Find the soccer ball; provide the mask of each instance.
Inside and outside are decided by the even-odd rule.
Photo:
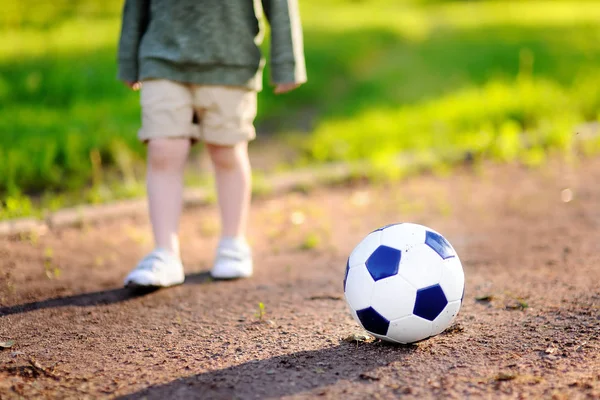
[[[390,342],[406,344],[420,341],[440,333],[450,326],[460,309],[464,293],[464,272],[457,253],[447,240],[439,233],[425,226],[409,223],[403,223],[385,226],[367,235],[354,249],[348,259],[344,281],[344,295],[353,317],[364,329],[377,338]]]

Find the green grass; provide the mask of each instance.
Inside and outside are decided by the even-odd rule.
[[[309,83],[289,96],[275,96],[267,89],[261,94],[257,124],[260,134],[286,141],[302,150],[297,160],[281,160],[289,166],[343,160],[370,160],[384,170],[391,167],[393,158],[404,152],[431,153],[466,150],[479,157],[538,165],[552,152],[571,152],[574,127],[581,122],[598,120],[600,108],[600,16],[600,1],[399,1],[301,0]],[[0,18],[0,156],[0,219],[29,215],[79,202],[100,202],[143,194],[144,149],[135,138],[139,123],[138,95],[116,81],[115,53],[119,30],[121,1],[95,2],[88,0],[50,2],[42,7],[36,2],[11,0]]]
[[[599,38],[600,26],[592,23],[600,11],[599,2],[523,2],[519,3],[459,2],[428,7],[409,7],[407,12],[400,7],[396,12],[381,8],[381,15],[366,12],[367,3],[357,3],[355,14],[362,8],[368,20],[353,28],[350,23],[334,23],[345,28],[344,36],[354,44],[354,56],[344,57],[340,86],[347,88],[346,99],[331,99],[336,105],[329,118],[318,123],[305,146],[308,162],[370,158],[385,165],[400,152],[466,150],[505,161],[521,160],[533,165],[542,162],[548,149],[570,150],[576,124],[599,119],[600,93],[592,89],[600,83],[600,47],[592,38]],[[393,27],[385,25],[393,16],[410,21]],[[340,15],[343,21],[352,19],[349,13]],[[362,44],[360,38],[366,36],[369,40]],[[364,23],[370,27],[365,36]],[[412,24],[416,29],[406,30]]]

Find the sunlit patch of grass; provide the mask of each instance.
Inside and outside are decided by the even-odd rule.
[[[376,108],[367,110],[351,118],[342,118],[322,123],[307,142],[307,158],[324,161],[371,159],[375,165],[392,165],[391,158],[403,151],[444,154],[450,151],[468,152],[506,162],[521,161],[536,165],[544,160],[545,150],[554,149],[568,151],[572,149],[577,121],[584,120],[583,112],[568,90],[546,80],[527,79],[515,81],[492,81],[483,86],[466,89],[421,104],[387,109]],[[595,82],[600,83],[600,74],[589,79],[591,85]]]
[[[56,263],[54,255],[54,250],[50,247],[46,247],[44,251],[44,268],[45,274],[48,279],[55,279],[59,278],[62,272],[60,268]]]
[[[321,246],[322,244],[322,240],[320,236],[320,235],[315,232],[311,232],[305,236],[300,245],[300,249],[303,250],[313,250]]]
[[[4,199],[4,201],[0,202],[0,220],[5,219],[11,219],[23,217],[28,217],[36,214],[35,209],[30,198],[20,195],[13,196],[9,196]]]
[[[83,203],[96,204],[103,204],[114,201],[138,198],[142,196],[146,193],[143,183],[130,184],[124,183],[118,180],[113,180],[109,185],[94,186],[78,191],[58,193],[47,192],[40,196],[32,197],[21,194],[7,195],[0,199],[0,220],[5,220],[26,217],[36,217],[41,218],[47,213],[56,211],[63,208],[74,207]]]
[[[600,3],[586,0],[573,1],[531,0],[518,2],[498,1],[418,1],[374,0],[367,2],[339,0],[325,3],[314,1],[305,1],[301,4],[304,15],[304,26],[308,28],[327,28],[333,31],[376,26],[393,27],[400,33],[410,36],[418,36],[418,32],[423,32],[429,26],[441,25],[462,28],[474,28],[509,23],[525,26],[568,26],[574,24],[596,24],[600,16]],[[321,12],[328,7],[338,12],[332,13]],[[355,17],[361,15],[360,20]]]
[[[530,26],[536,27],[541,25],[555,27],[562,27],[577,24],[596,24],[600,17],[600,3],[583,0],[577,1],[532,0],[519,2],[495,1],[467,2],[454,1],[436,5],[436,13],[434,17],[442,18],[460,28],[475,28],[506,23],[510,23],[525,27]]]
[[[106,19],[94,19],[91,25],[88,20],[80,19],[71,19],[51,26],[42,30],[38,28],[22,28],[3,30],[3,39],[0,43],[0,60],[5,61],[15,57],[33,58],[52,54],[53,56],[70,55],[77,51],[87,52],[112,46],[117,42],[120,27],[118,18],[111,17]],[[44,40],[40,40],[40,31],[44,32]],[[79,32],[75,36],[74,32]]]

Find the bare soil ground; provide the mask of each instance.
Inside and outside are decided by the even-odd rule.
[[[180,399],[329,398],[333,399],[394,398],[524,398],[589,399],[600,397],[600,160],[592,159],[569,165],[558,161],[540,170],[528,170],[515,166],[488,166],[460,169],[449,176],[425,175],[386,185],[356,184],[255,200],[250,235],[255,250],[256,276],[247,280],[215,283],[208,276],[218,233],[218,218],[214,206],[186,210],[181,229],[187,280],[182,286],[140,295],[119,287],[126,273],[152,245],[146,218],[129,218],[0,241],[0,342],[15,340],[14,346],[0,351],[0,398],[67,398]],[[380,342],[349,342],[343,339],[360,330],[347,311],[341,288],[347,255],[366,233],[381,225],[403,221],[422,223],[442,232],[457,248],[465,269],[467,286],[464,304],[453,328],[418,345],[396,346]]]

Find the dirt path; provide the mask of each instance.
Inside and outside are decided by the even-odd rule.
[[[0,342],[13,338],[17,344],[0,352],[0,399],[24,398],[243,398],[396,398],[401,395],[410,398],[600,398],[600,160],[589,160],[571,168],[559,163],[540,171],[490,166],[445,177],[423,176],[387,186],[353,186],[259,200],[254,203],[252,234],[258,273],[249,281],[213,282],[207,277],[217,233],[217,215],[213,207],[187,210],[182,227],[184,259],[188,276],[185,285],[134,297],[119,286],[125,274],[151,246],[146,219],[128,219],[50,233],[42,236],[0,241]],[[416,346],[393,346],[382,343],[350,343],[341,339],[360,331],[349,315],[341,294],[346,255],[367,232],[386,223],[408,221],[426,224],[443,233],[457,249],[465,267],[467,286],[464,305],[453,329]],[[266,309],[261,321],[257,314],[261,301]]]

